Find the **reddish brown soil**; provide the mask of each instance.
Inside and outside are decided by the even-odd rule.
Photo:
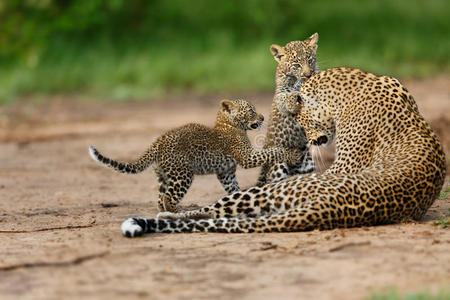
[[[88,157],[87,146],[93,144],[112,157],[124,159],[135,157],[156,137],[168,128],[194,121],[212,125],[219,100],[223,95],[198,98],[191,96],[150,103],[137,102],[114,104],[59,97],[40,103],[25,101],[0,107],[0,299],[75,299],[88,298],[103,299],[125,297],[138,298],[169,299],[259,299],[263,298],[294,299],[357,299],[391,288],[404,292],[428,290],[434,292],[450,285],[450,229],[429,224],[434,220],[450,218],[450,197],[437,200],[422,221],[386,226],[300,233],[242,234],[156,234],[134,239],[123,238],[119,230],[120,222],[131,216],[156,216],[157,180],[151,171],[132,176],[122,175],[97,165]],[[407,81],[406,85],[414,95],[423,114],[440,136],[450,158],[450,77],[441,77],[422,81]],[[185,198],[184,205],[202,205],[213,202],[224,194],[215,176],[198,176]],[[271,94],[246,94],[267,117],[270,108]],[[238,170],[239,181],[243,189],[255,183],[258,170]],[[321,168],[325,168],[334,158],[331,150],[322,150]],[[263,136],[263,131],[251,134],[258,146]]]

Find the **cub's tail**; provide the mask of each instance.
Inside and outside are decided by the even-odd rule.
[[[106,166],[115,170],[122,173],[133,174],[140,173],[146,169],[155,161],[156,157],[153,147],[151,147],[142,155],[135,162],[129,163],[125,163],[113,160],[104,156],[93,146],[89,146],[89,153],[92,159],[101,163]]]

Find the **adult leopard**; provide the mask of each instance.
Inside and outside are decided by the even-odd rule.
[[[300,90],[298,122],[304,127],[308,141],[312,144],[326,144],[336,138],[336,159],[332,166],[323,174],[302,175],[262,187],[255,187],[224,197],[215,203],[196,210],[182,213],[162,213],[160,219],[131,218],[123,223],[121,228],[124,235],[130,237],[152,232],[254,232],[299,231],[395,223],[410,218],[417,220],[423,216],[439,194],[445,178],[445,156],[438,138],[421,115],[413,98],[397,79],[385,76],[377,76],[357,69],[345,68],[333,68],[314,75],[304,83]]]

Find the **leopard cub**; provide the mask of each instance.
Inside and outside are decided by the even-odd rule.
[[[121,162],[105,157],[94,146],[89,146],[89,153],[92,158],[106,166],[123,173],[133,174],[142,172],[152,164],[160,184],[158,207],[160,211],[178,212],[178,205],[192,183],[194,175],[211,174],[216,174],[225,191],[229,194],[240,190],[235,175],[237,165],[247,168],[257,167],[263,164],[287,161],[294,165],[303,158],[304,154],[299,150],[287,150],[276,147],[269,147],[262,150],[257,150],[253,148],[247,135],[246,131],[259,129],[263,123],[264,117],[256,112],[254,106],[244,100],[222,100],[213,129],[199,124],[191,123],[169,131],[161,136],[134,162]]]
[[[299,90],[303,83],[314,74],[318,72],[316,61],[316,54],[318,38],[317,33],[302,41],[292,41],[288,43],[283,47],[274,44],[270,48],[271,53],[278,64],[275,77],[276,87],[269,124],[266,137],[265,147],[281,147],[285,149],[290,149],[295,148],[299,149],[306,148],[307,142],[303,128],[298,123],[295,119],[298,112]],[[276,163],[267,163],[263,165],[258,181],[257,186],[262,186],[266,184],[279,181],[291,176],[313,172],[316,168],[312,157],[308,151],[305,151],[304,159],[297,164],[293,165],[286,162]]]

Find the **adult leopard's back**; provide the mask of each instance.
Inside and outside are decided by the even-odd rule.
[[[303,127],[309,142],[315,144],[326,143],[336,138],[336,161],[323,175],[313,174],[288,179],[278,183],[252,188],[223,198],[213,204],[194,211],[164,215],[168,220],[136,218],[126,220],[122,225],[123,234],[129,236],[139,235],[145,232],[252,232],[297,231],[395,223],[409,218],[417,220],[423,216],[439,194],[445,178],[445,156],[438,138],[420,114],[412,96],[395,78],[375,75],[357,69],[343,68],[333,68],[314,75],[301,87],[298,121]],[[209,219],[199,220],[192,219],[205,216]]]

